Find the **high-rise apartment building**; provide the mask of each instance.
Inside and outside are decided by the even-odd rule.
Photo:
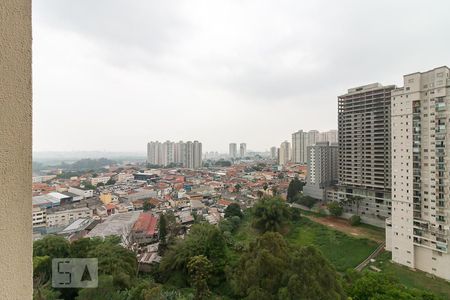
[[[404,76],[404,87],[392,90],[392,136],[392,220],[387,220],[386,235],[387,249],[392,251],[392,260],[400,264],[413,268],[419,269],[443,278],[450,281],[450,255],[448,251],[448,244],[450,236],[450,130],[450,71],[448,67],[440,67],[424,73],[415,73]]]
[[[279,165],[284,165],[288,163],[290,161],[291,157],[291,150],[290,143],[287,141],[283,141],[285,142],[281,143],[279,153]]]
[[[307,162],[308,170],[306,184],[303,189],[303,194],[321,200],[325,200],[325,189],[337,183],[338,175],[338,148],[337,144],[331,144],[328,142],[318,142],[313,146],[307,146],[308,153]]]
[[[315,145],[319,140],[319,131],[315,130],[311,130],[307,132],[307,145],[306,147]],[[307,153],[306,157],[308,155]]]
[[[396,87],[392,85],[386,86],[376,83],[349,89],[347,94],[338,97],[339,164],[338,173],[338,199],[346,203],[345,209],[350,212],[358,214],[364,219],[368,217],[381,220],[390,216],[391,212],[391,148],[390,115],[391,91]]]
[[[240,151],[239,153],[241,158],[245,157],[247,152],[247,147],[246,143],[240,143]]]
[[[147,161],[149,164],[158,165],[162,165],[162,147],[160,142],[156,141],[154,142],[149,142],[147,145]]]
[[[174,145],[175,143],[168,141],[167,141],[162,144],[162,163],[160,163],[164,166],[167,166],[173,164],[175,160],[174,154]]]
[[[230,143],[229,146],[229,156],[232,158],[236,158],[237,156],[237,144],[235,143]]]
[[[292,134],[292,162],[296,163],[305,164],[307,163],[307,147],[309,143],[308,133],[303,131],[304,130],[300,130]]]
[[[277,147],[274,146],[270,148],[270,153],[271,159],[276,159],[277,157]]]
[[[177,143],[169,141],[162,143],[155,141],[153,142],[149,142],[147,146],[147,162],[154,165],[167,166],[174,164],[193,169],[200,168],[202,165],[202,144],[197,141],[193,142],[189,141],[185,143],[181,141]]]
[[[202,143],[198,142],[199,141],[194,141],[193,144],[193,152],[194,150],[193,159],[193,169],[201,168],[202,166]]]
[[[327,142],[327,141],[331,144],[338,143],[338,131],[336,130],[330,130],[328,131],[319,133],[319,137],[318,141],[321,142]]]
[[[185,165],[186,161],[185,162],[186,156],[186,144],[182,141],[180,141],[174,144],[174,156],[175,162],[176,164]]]
[[[307,156],[308,154],[307,147],[315,145],[318,141],[329,141],[330,143],[334,143],[338,141],[330,141],[327,139],[320,139],[325,137],[319,131],[315,130],[311,130],[307,132],[302,130],[300,130],[292,134],[292,162],[302,164],[307,164]]]

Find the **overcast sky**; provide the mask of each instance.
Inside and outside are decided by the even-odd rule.
[[[345,93],[348,88],[373,82],[402,85],[402,75],[418,71],[425,71],[441,65],[450,65],[450,1],[342,1],[262,1],[230,0],[226,1],[74,0],[42,0],[33,2],[33,21],[34,151],[104,150],[109,151],[144,151],[149,140],[200,140],[205,150],[227,151],[229,142],[246,142],[248,149],[265,150],[290,138],[292,132],[301,129],[337,129],[337,96]]]

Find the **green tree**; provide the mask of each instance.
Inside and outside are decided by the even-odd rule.
[[[352,284],[348,286],[348,294],[354,300],[376,300],[380,299],[387,300],[407,300],[411,299],[426,300],[437,300],[440,298],[429,292],[408,288],[401,284],[395,279],[385,274],[370,272],[366,272]]]
[[[195,289],[195,299],[201,300],[204,299],[208,299],[212,293],[209,290],[207,281],[208,281],[212,269],[212,265],[210,261],[204,255],[200,255],[196,256],[190,258],[188,262],[187,267],[190,278],[192,284]]]
[[[143,207],[143,211],[146,212],[156,207],[154,206],[156,205],[151,204],[149,199],[145,199],[147,200],[144,200]]]
[[[35,289],[34,288],[33,295],[33,300],[56,300],[60,299],[61,294],[60,292],[50,288],[51,287],[41,287],[43,288]]]
[[[99,275],[98,280],[99,284],[97,288],[91,288],[81,289],[78,294],[75,300],[102,300],[106,299],[111,300],[128,300],[128,291],[120,291],[114,280],[113,276],[109,275]]]
[[[33,243],[33,256],[49,256],[51,259],[56,258],[65,258],[69,256],[70,250],[69,243],[64,237],[53,235],[46,235],[45,237]]]
[[[98,260],[98,271],[99,275],[103,274],[113,276],[114,284],[122,289],[130,287],[132,281],[135,277],[137,273],[137,262],[135,253],[123,247],[119,244],[117,239],[109,239],[98,245],[88,253],[88,257],[96,257]]]
[[[285,202],[279,197],[267,197],[269,198],[264,198],[257,202],[253,209],[253,225],[257,230],[261,232],[272,231],[281,231],[282,227],[289,221],[290,217],[290,212]]]
[[[340,283],[338,275],[333,267],[321,254],[315,247],[307,246],[293,251],[290,259],[289,266],[291,270],[289,278],[285,287],[281,293],[287,295],[287,299],[322,299],[327,300],[342,299],[346,299],[344,290]]]
[[[33,299],[37,299],[41,300],[48,299],[57,299],[58,293],[52,294],[50,289],[45,288],[45,283],[48,282],[51,276],[51,258],[48,256],[33,256],[33,282],[34,292]]]
[[[350,225],[352,226],[356,226],[360,224],[361,222],[361,217],[357,215],[353,215],[349,220]]]
[[[88,258],[89,252],[94,249],[99,245],[104,242],[101,238],[82,238],[80,239],[75,241],[70,244],[70,256],[74,258]]]
[[[305,183],[300,181],[298,178],[299,177],[296,177],[290,181],[288,188],[287,194],[287,198],[288,202],[294,202],[295,198],[303,189],[303,187]]]
[[[166,220],[167,226],[167,236],[166,238],[167,242],[167,246],[173,244],[181,229],[181,225],[177,222],[177,218],[171,210],[164,215]]]
[[[289,267],[289,263],[288,259],[290,250],[286,242],[280,234],[273,232],[267,232],[256,239],[256,241],[251,243],[248,251],[244,252],[239,261],[234,273],[232,284],[238,296],[243,297],[247,297],[255,300],[257,295],[260,299],[273,299],[283,285],[283,277],[286,271]]]
[[[302,205],[307,207],[311,209],[318,201],[318,200],[313,198],[309,196],[304,196],[299,194],[294,198],[294,202]]]
[[[161,284],[156,283],[152,280],[148,280],[140,279],[128,292],[128,296],[127,300],[158,300],[175,299],[179,298],[169,298],[164,296],[163,287]]]
[[[364,198],[358,195],[348,195],[346,198],[346,202],[356,206],[356,214],[359,215],[359,209],[360,205]]]
[[[304,247],[299,249],[291,248],[279,233],[268,232],[257,238],[250,246],[249,250],[244,252],[240,259],[233,276],[232,285],[237,295],[246,299],[323,299],[328,300],[345,299],[345,292],[340,284],[339,277],[329,262],[322,256],[318,250],[312,247]]]
[[[240,204],[235,203],[231,203],[230,206],[229,204],[225,210],[225,218],[229,218],[234,216],[238,216],[240,218],[244,217],[243,216],[243,214],[239,205]]]
[[[114,185],[116,182],[117,181],[111,178],[107,181],[106,185]]]
[[[194,256],[203,255],[209,259],[213,265],[211,282],[216,285],[224,281],[224,268],[228,261],[227,256],[227,248],[225,239],[221,231],[216,226],[206,223],[193,225],[189,233],[184,240],[179,240],[173,245],[169,247],[162,260],[159,269],[163,279],[167,280],[175,276],[179,276],[178,280],[180,284],[187,283],[187,265],[190,258]]]
[[[225,233],[225,232],[229,232],[230,233],[234,230],[233,225],[229,219],[224,219],[220,221],[218,225],[220,230]]]
[[[83,181],[82,183],[81,181],[80,187],[83,187],[83,189],[88,190],[96,190],[96,187],[89,182],[87,181]]]
[[[160,214],[159,219],[159,246],[158,251],[160,255],[163,255],[167,248],[167,222],[166,217],[164,214]]]
[[[239,193],[242,187],[242,185],[238,183],[234,186],[234,188],[237,193]]]
[[[328,203],[327,207],[331,215],[338,217],[342,215],[343,211],[343,208],[340,203],[336,202],[337,201],[333,201],[329,203]]]

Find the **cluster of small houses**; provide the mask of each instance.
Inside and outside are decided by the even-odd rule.
[[[158,263],[161,258],[158,254],[159,237],[158,233],[159,215],[172,211],[180,225],[180,235],[185,234],[194,222],[194,216],[199,215],[212,224],[218,224],[226,207],[233,202],[237,203],[242,207],[251,206],[257,198],[258,191],[270,195],[271,189],[267,188],[269,183],[283,193],[287,188],[289,181],[289,175],[283,180],[279,179],[276,173],[270,171],[249,173],[244,172],[245,166],[234,166],[221,170],[152,170],[142,171],[131,169],[124,172],[102,174],[94,178],[75,177],[68,179],[51,178],[45,183],[36,180],[33,186],[33,226],[36,240],[47,234],[61,234],[71,241],[84,237],[96,237],[119,236],[123,246],[135,251],[139,261],[139,266],[142,271],[148,271],[154,263]],[[94,189],[84,188],[83,182],[97,182],[100,177],[105,182],[110,179],[114,179],[116,183],[108,185],[101,184]]]

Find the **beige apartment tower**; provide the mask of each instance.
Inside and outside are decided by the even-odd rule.
[[[285,142],[281,143],[279,151],[279,165],[286,165],[291,159],[291,146],[289,142],[287,141],[283,141]]]
[[[384,219],[391,216],[391,176],[390,115],[391,91],[396,87],[393,85],[385,86],[375,83],[349,89],[347,94],[338,97],[338,141],[339,147],[338,182],[338,199],[345,204],[345,212],[353,214],[359,214],[364,221],[380,226],[384,226]]]
[[[450,73],[449,67],[440,67],[424,73],[415,73],[404,76],[404,87],[396,89],[392,92],[392,118],[391,122],[392,132],[392,219],[387,221],[386,234],[387,244],[386,248],[392,251],[392,260],[398,263],[413,268],[419,269],[450,281],[450,256],[448,252],[450,205]]]

